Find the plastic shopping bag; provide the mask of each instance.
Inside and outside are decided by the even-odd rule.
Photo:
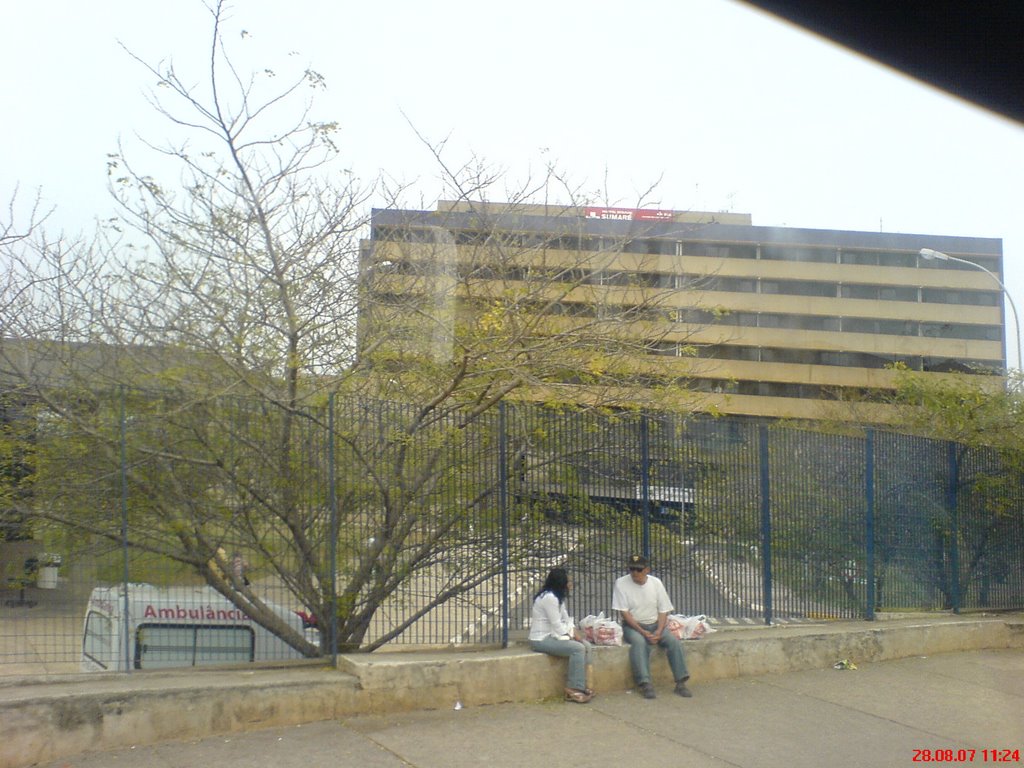
[[[616,621],[605,617],[602,611],[597,616],[589,615],[582,619],[579,624],[587,640],[595,645],[620,646],[623,640],[623,631],[621,625]]]
[[[677,639],[684,640],[699,639],[707,634],[717,631],[708,623],[706,615],[686,616],[672,613],[668,618],[667,627]]]

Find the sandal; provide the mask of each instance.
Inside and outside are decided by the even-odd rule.
[[[584,704],[590,701],[593,695],[593,694],[586,691],[567,688],[565,690],[565,697],[567,701],[571,701],[577,703]]]

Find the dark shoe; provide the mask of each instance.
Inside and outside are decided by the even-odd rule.
[[[676,683],[675,687],[674,692],[678,695],[685,698],[690,698],[693,694],[688,688],[686,684],[686,680],[684,679]]]
[[[586,692],[581,690],[566,688],[565,691],[565,697],[567,701],[583,704],[587,703],[592,699],[592,694]]]
[[[656,692],[652,684],[648,682],[649,683],[644,683],[639,686],[639,690],[644,699],[656,699]]]

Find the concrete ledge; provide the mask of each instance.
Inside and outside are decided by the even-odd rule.
[[[361,714],[453,707],[457,701],[468,706],[561,697],[566,662],[518,646],[509,649],[458,653],[416,653],[355,654],[341,657],[338,670],[311,666],[259,670],[175,671],[118,675],[77,675],[58,678],[25,678],[0,682],[0,768],[17,768],[86,752],[331,719]],[[827,667],[846,657],[859,664],[922,655],[997,648],[1024,648],[1024,616],[995,617],[932,617],[871,623],[853,622],[830,625],[791,625],[767,628],[726,628],[702,640],[685,643],[693,686],[713,680]],[[595,648],[593,686],[600,691],[625,690],[632,686],[626,648]],[[654,658],[651,663],[656,685],[671,684],[668,667],[662,658]]]

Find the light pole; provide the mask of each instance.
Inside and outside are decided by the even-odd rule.
[[[1015,325],[1017,348],[1017,367],[1020,371],[1024,365],[1024,357],[1021,353],[1021,339],[1019,318],[1015,304],[1010,293],[1002,281],[992,272],[986,268],[973,262],[946,254],[942,252],[927,248],[922,248],[919,252],[922,257],[928,260],[935,260],[952,261],[970,266],[986,273],[998,284],[1006,298],[1012,310]]]

